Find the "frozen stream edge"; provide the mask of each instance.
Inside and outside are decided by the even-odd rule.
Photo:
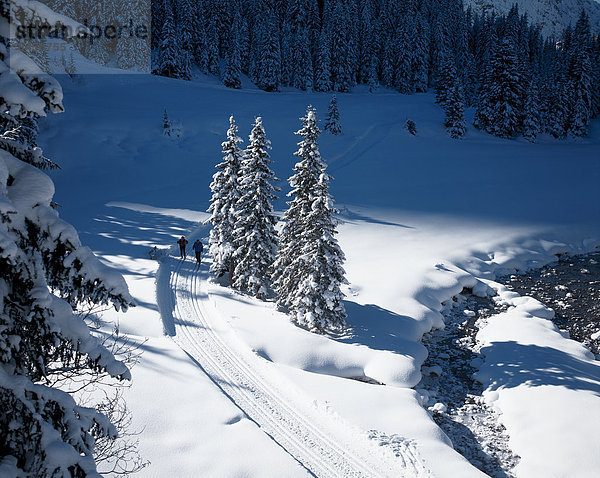
[[[519,457],[512,453],[508,444],[508,436],[496,413],[482,398],[483,386],[472,378],[481,363],[476,335],[478,331],[486,326],[488,318],[506,310],[496,304],[493,298],[482,298],[474,295],[466,288],[462,293],[444,304],[443,313],[446,326],[444,330],[435,330],[424,336],[423,342],[429,351],[429,357],[422,368],[423,378],[417,388],[422,398],[422,402],[437,423],[451,439],[456,449],[475,466],[492,477],[514,477],[512,471],[519,461]],[[580,342],[595,354],[598,361],[600,348],[600,253],[596,251],[580,255],[559,255],[557,261],[538,268],[498,278],[497,283],[502,284],[523,296],[533,297],[554,310],[555,314],[551,320],[569,337]]]
[[[511,471],[518,463],[519,457],[513,454],[508,445],[509,438],[503,425],[499,422],[497,414],[482,398],[483,386],[471,377],[477,370],[477,365],[481,362],[475,337],[479,328],[485,326],[486,317],[498,312],[490,299],[476,297],[465,289],[462,293],[444,304],[445,329],[434,330],[423,337],[423,343],[428,349],[429,355],[422,368],[423,378],[416,388],[422,398],[422,404],[431,413],[434,420],[450,438],[456,450],[480,470],[494,478],[511,478],[515,476]]]

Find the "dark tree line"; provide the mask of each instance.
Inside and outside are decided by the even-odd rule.
[[[520,134],[533,141],[538,133],[547,132],[557,137],[586,135],[589,122],[600,110],[600,39],[591,33],[587,16],[583,11],[577,24],[566,29],[560,38],[543,38],[539,26],[530,24],[526,16],[520,14],[516,6],[505,16],[481,15],[465,10],[460,0],[197,0],[160,0],[153,3],[153,24],[154,73],[189,80],[193,65],[206,74],[220,75],[226,87],[240,88],[242,73],[265,91],[277,91],[282,87],[293,87],[305,90],[345,92],[362,83],[375,89],[379,84],[409,95],[435,87],[438,101],[446,111],[446,124],[452,136],[460,136],[464,130],[462,111],[469,106],[476,107],[475,126],[495,135],[508,138]]]

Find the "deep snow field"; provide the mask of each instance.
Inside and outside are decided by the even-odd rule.
[[[553,261],[557,252],[586,252],[600,246],[600,122],[593,122],[590,137],[580,141],[540,138],[537,144],[493,138],[470,127],[463,141],[448,138],[442,126],[443,114],[431,94],[406,96],[382,89],[372,94],[361,90],[338,96],[343,136],[321,135],[320,150],[334,178],[331,189],[340,212],[339,241],[346,255],[348,334],[336,339],[313,335],[292,325],[270,302],[259,302],[208,281],[207,262],[196,272],[190,258],[183,265],[178,258],[148,259],[150,247],[171,248],[179,236],[207,238],[206,216],[214,167],[219,161],[230,114],[234,114],[245,141],[254,116],[260,115],[273,148],[270,155],[283,192],[274,207],[282,212],[295,157],[297,129],[308,104],[314,105],[323,120],[331,95],[290,90],[272,95],[249,87],[239,91],[227,89],[210,77],[186,82],[142,75],[92,75],[75,79],[62,78],[66,112],[43,121],[39,144],[63,169],[51,172],[62,217],[77,227],[83,242],[124,275],[138,306],[126,314],[108,313],[104,317],[118,322],[120,331],[146,343],[126,397],[140,435],[140,453],[152,463],[138,477],[256,477],[311,476],[322,464],[316,454],[298,455],[279,438],[278,423],[244,408],[242,387],[213,375],[201,334],[214,332],[257,383],[247,391],[254,395],[267,382],[277,411],[287,407],[307,416],[308,429],[335,437],[346,435],[353,453],[382,458],[391,476],[484,477],[458,453],[421,404],[423,397],[412,389],[421,379],[420,367],[428,353],[419,340],[426,331],[443,327],[442,304],[467,286],[479,295],[498,293],[509,311],[493,317],[477,337],[484,359],[477,372],[487,404],[495,409],[508,432],[510,449],[522,459],[513,472],[520,477],[593,477],[600,468],[600,364],[581,344],[567,339],[548,319],[552,311],[493,282],[496,275]],[[183,125],[184,136],[176,141],[162,136],[163,108]],[[413,137],[403,128],[407,117],[415,121],[419,133]],[[344,466],[330,470],[330,476],[346,474]]]

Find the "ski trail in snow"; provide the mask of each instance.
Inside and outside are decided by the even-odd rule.
[[[350,144],[346,150],[332,158],[328,162],[328,167],[331,173],[349,165],[358,159],[366,152],[372,149],[374,145],[382,143],[390,132],[392,128],[398,122],[385,123],[372,125],[368,128]]]
[[[419,459],[413,444],[407,441],[401,446],[389,447],[368,438],[367,434],[317,407],[285,377],[281,376],[271,363],[259,359],[242,343],[228,324],[215,318],[219,316],[210,301],[206,287],[206,272],[197,270],[191,261],[181,261],[169,256],[161,265],[165,270],[159,272],[163,280],[157,283],[157,294],[163,298],[160,304],[163,321],[173,321],[175,334],[172,338],[204,371],[238,407],[281,447],[312,474],[320,478],[333,477],[386,477],[431,478],[432,474]],[[169,290],[165,290],[165,274],[169,277]]]

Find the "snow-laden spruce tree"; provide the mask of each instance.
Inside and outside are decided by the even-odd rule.
[[[537,135],[541,132],[539,96],[538,88],[535,80],[533,80],[528,89],[524,112],[523,129],[523,137],[531,142],[535,142]]]
[[[162,27],[161,41],[158,50],[158,62],[154,68],[154,72],[159,75],[174,78],[181,78],[190,72],[182,71],[182,50],[178,42],[178,38],[172,7],[167,7],[165,13],[165,21]]]
[[[520,130],[522,121],[524,92],[522,75],[519,68],[519,61],[514,51],[514,47],[510,38],[505,38],[497,46],[490,60],[489,71],[486,84],[482,90],[481,97],[476,111],[474,125],[479,128],[499,137],[510,138],[514,137]]]
[[[445,119],[444,124],[451,138],[457,139],[462,137],[466,131],[464,115],[464,96],[460,82],[456,77],[453,86],[445,100],[444,106],[445,114]]]
[[[209,238],[209,251],[213,259],[209,272],[220,276],[226,271],[230,271],[230,280],[233,269],[233,260],[232,255],[235,249],[234,238],[234,231],[236,219],[235,214],[237,203],[240,198],[240,184],[238,180],[243,153],[239,145],[244,141],[238,136],[238,128],[232,115],[229,119],[230,124],[227,134],[227,140],[222,143],[223,161],[216,166],[219,171],[214,174],[210,188],[212,193],[211,204],[208,211],[211,215],[208,221],[212,226]]]
[[[353,56],[352,48],[351,33],[346,23],[349,18],[347,5],[343,2],[334,2],[325,5],[335,5],[331,14],[331,21],[329,25],[330,53],[331,62],[329,66],[330,70],[332,87],[334,91],[345,92],[349,91],[353,85],[352,76],[352,62]]]
[[[279,91],[281,80],[281,63],[279,39],[279,35],[277,27],[275,14],[272,13],[262,18],[260,24],[262,28],[260,29],[261,39],[258,63],[259,67],[257,71],[258,77],[257,83],[260,89],[271,92]]]
[[[106,375],[117,380],[130,379],[130,372],[89,330],[82,318],[73,309],[88,305],[112,305],[118,310],[126,310],[133,302],[122,276],[102,265],[88,247],[83,247],[74,228],[60,219],[52,204],[55,184],[39,168],[44,167],[41,150],[25,141],[17,145],[15,138],[5,141],[11,131],[32,118],[62,111],[62,91],[55,79],[40,72],[36,65],[15,49],[8,50],[2,40],[0,44],[0,70],[2,125],[0,147],[0,408],[0,466],[4,476],[69,477],[100,477],[94,459],[95,443],[103,438],[116,439],[117,430],[106,417],[94,409],[80,406],[70,394],[50,385],[78,379],[84,382]],[[35,20],[54,23],[73,24],[69,19],[56,15],[37,1],[13,0],[6,15],[14,26],[31,24]]]
[[[234,8],[235,8],[232,27],[226,59],[226,67],[223,76],[223,83],[226,87],[240,89],[241,87],[241,68],[240,45],[240,36],[239,32],[241,23],[241,19],[239,9],[240,8],[238,2],[236,2]]]
[[[592,72],[593,74],[590,56],[591,38],[589,20],[585,10],[583,10],[573,32],[572,45],[570,55],[571,59],[569,69],[569,87],[572,98],[572,114],[569,123],[570,134],[577,137],[587,135],[589,123],[593,115],[592,104]]]
[[[328,111],[325,123],[324,129],[334,135],[338,135],[342,134],[342,128],[340,122],[340,118],[337,100],[336,94],[331,99],[329,104]]]
[[[283,225],[279,234],[279,247],[277,257],[274,265],[273,284],[276,293],[278,306],[285,308],[290,308],[292,292],[297,289],[299,276],[290,266],[294,263],[301,254],[302,245],[301,243],[303,231],[308,227],[307,220],[312,202],[312,195],[315,190],[320,172],[325,166],[319,152],[317,142],[320,132],[317,125],[317,120],[315,110],[309,107],[306,117],[300,118],[304,126],[295,133],[303,139],[298,143],[299,149],[293,154],[301,159],[294,167],[295,174],[289,178],[288,182],[293,189],[286,196],[293,198],[288,203],[288,208],[283,216]]]
[[[454,58],[448,56],[441,60],[441,65],[437,75],[436,86],[436,102],[444,107],[457,81],[457,72]]]
[[[261,117],[256,117],[249,139],[249,144],[242,159],[239,176],[240,197],[237,202],[234,215],[235,223],[233,242],[236,247],[233,257],[235,265],[233,283],[235,288],[261,298],[265,297],[269,289],[271,272],[277,248],[276,217],[273,210],[272,202],[276,197],[274,192],[278,189],[271,184],[277,179],[269,167],[270,161],[269,157],[270,141],[267,140]]]
[[[329,36],[326,30],[323,30],[319,38],[317,49],[317,54],[316,63],[314,66],[314,87],[315,91],[326,92],[331,90],[331,72],[330,68],[331,62],[331,57],[329,49],[329,42],[330,44]]]
[[[287,195],[294,198],[288,203],[289,207],[284,216],[284,225],[280,233],[280,246],[274,268],[274,285],[277,295],[277,302],[280,307],[289,309],[295,322],[308,329],[320,332],[338,330],[344,326],[346,314],[343,302],[344,295],[341,291],[341,285],[346,283],[345,273],[342,267],[344,256],[335,237],[336,231],[335,208],[328,190],[330,177],[325,173],[326,165],[320,155],[317,142],[320,133],[315,110],[309,106],[305,117],[301,118],[303,126],[297,133],[302,139],[298,144],[299,148],[295,155],[301,159],[294,167],[295,174],[288,180],[293,190]]]

